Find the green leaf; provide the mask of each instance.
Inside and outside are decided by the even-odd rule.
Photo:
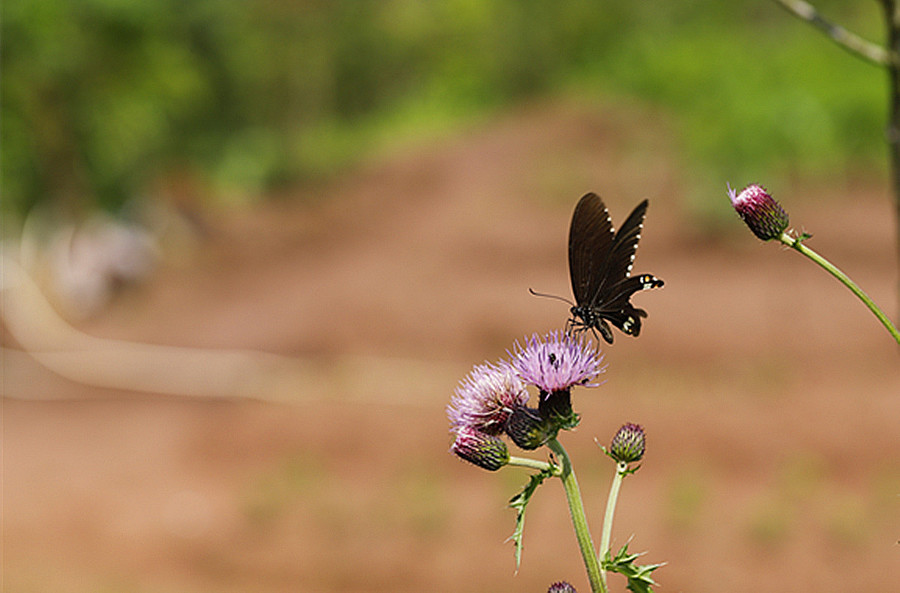
[[[538,487],[548,478],[553,476],[553,468],[551,468],[537,473],[530,476],[529,483],[524,486],[523,490],[514,496],[509,502],[509,506],[517,511],[516,527],[510,539],[514,542],[515,550],[516,569],[519,569],[523,545],[524,520],[526,507],[532,496]]]
[[[652,593],[651,585],[656,585],[650,574],[665,563],[640,566],[633,563],[643,554],[629,554],[627,542],[619,551],[615,558],[611,559],[608,550],[603,560],[602,569],[624,575],[628,581],[627,588],[635,593]]]

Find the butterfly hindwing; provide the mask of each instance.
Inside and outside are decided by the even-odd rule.
[[[630,299],[633,294],[640,291],[659,287],[663,286],[663,281],[650,274],[643,274],[635,277],[628,277],[614,285],[605,295],[605,299],[599,304],[594,307],[601,314],[611,314],[623,309],[626,305],[630,305]]]

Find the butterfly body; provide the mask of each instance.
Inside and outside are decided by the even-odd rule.
[[[647,199],[637,205],[617,232],[614,228],[608,211],[600,196],[588,192],[578,203],[573,214],[569,237],[569,263],[572,288],[576,304],[570,308],[571,316],[566,327],[577,332],[589,330],[600,333],[606,342],[614,343],[610,323],[627,335],[639,336],[641,328],[641,319],[647,316],[646,311],[633,306],[629,300],[635,292],[664,286],[662,280],[650,274],[630,276],[648,205]]]

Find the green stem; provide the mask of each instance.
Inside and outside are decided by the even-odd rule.
[[[547,462],[520,457],[510,456],[508,463],[508,465],[513,466],[523,467],[531,469],[535,469],[541,471],[549,471],[553,469],[553,465]]]
[[[890,320],[871,299],[868,295],[859,288],[849,277],[823,257],[804,245],[801,238],[794,238],[785,232],[778,238],[782,243],[804,255],[819,265],[835,277],[851,290],[872,312],[881,322],[900,345],[900,333]]]
[[[559,476],[563,483],[576,536],[585,565],[591,587],[592,593],[607,593],[607,588],[602,576],[600,566],[589,531],[585,511],[577,481],[568,454],[556,438],[548,440],[548,446],[558,457],[562,463],[562,470]]]
[[[604,518],[600,549],[600,553],[601,567],[603,558],[608,554],[611,556],[611,552],[610,548],[613,519],[620,489],[628,467],[626,463],[620,462],[617,465],[616,473],[613,481],[611,487]],[[606,583],[606,575],[604,570],[601,576]]]

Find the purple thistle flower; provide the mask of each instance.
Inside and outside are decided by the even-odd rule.
[[[728,185],[728,194],[735,210],[751,230],[759,239],[766,241],[779,238],[789,225],[789,217],[785,210],[772,198],[762,186],[755,184],[750,184],[738,194]]]
[[[504,361],[496,365],[486,364],[476,365],[467,377],[460,382],[447,408],[447,413],[453,430],[459,431],[464,428],[470,428],[488,435],[497,435],[502,433],[513,410],[526,405],[529,397],[524,384],[510,364]]]
[[[590,382],[606,369],[601,367],[602,355],[582,339],[561,331],[553,331],[542,338],[535,334],[527,341],[524,347],[516,343],[512,364],[523,380],[538,387],[544,395],[566,390],[576,385],[594,387],[599,384]]]
[[[510,456],[506,443],[497,436],[486,434],[470,427],[461,427],[457,432],[456,438],[450,450],[462,459],[489,471],[497,471],[509,462]]]
[[[577,593],[576,589],[572,585],[565,581],[561,581],[552,584],[548,590],[548,593]]]

